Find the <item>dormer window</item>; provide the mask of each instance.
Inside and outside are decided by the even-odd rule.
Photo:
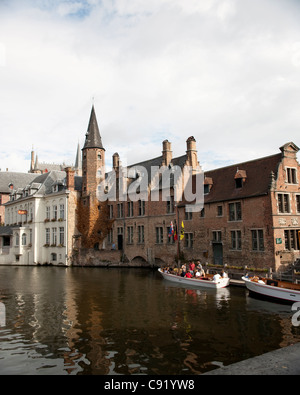
[[[243,184],[243,179],[241,178],[236,178],[235,181],[235,185],[237,189],[242,188]]]
[[[238,168],[234,178],[235,180],[235,187],[238,189],[242,188],[246,180],[247,176],[247,175],[245,170],[240,170]]]
[[[211,177],[205,177],[204,182],[204,194],[209,194],[210,191],[213,185],[213,181]]]

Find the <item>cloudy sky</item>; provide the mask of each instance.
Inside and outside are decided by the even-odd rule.
[[[78,143],[83,144],[92,105],[94,103],[108,164],[114,152],[119,152],[122,162],[130,164],[160,155],[164,138],[172,142],[173,156],[185,154],[186,140],[190,135],[196,138],[200,163],[205,170],[277,153],[280,146],[291,140],[300,147],[300,0],[294,0],[14,0],[0,0],[0,169],[14,171],[28,171],[30,164],[30,153],[33,147],[41,162],[74,163]]]

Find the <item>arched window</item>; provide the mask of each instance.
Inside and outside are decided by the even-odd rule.
[[[16,233],[15,238],[15,245],[18,246],[19,246],[19,233]]]

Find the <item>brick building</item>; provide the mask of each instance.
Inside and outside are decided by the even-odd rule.
[[[27,182],[20,190],[13,188],[9,202],[5,204],[7,217],[5,224],[11,226],[3,228],[0,236],[7,252],[9,238],[12,253],[19,262],[42,262],[88,265],[125,262],[129,265],[157,266],[174,263],[176,259],[199,259],[203,262],[236,266],[246,266],[280,269],[300,258],[300,207],[299,166],[296,155],[300,149],[292,142],[282,145],[279,153],[270,156],[209,171],[203,173],[198,162],[196,140],[192,136],[187,139],[185,154],[173,158],[171,142],[163,140],[161,155],[145,161],[124,167],[117,152],[112,157],[113,168],[111,172],[106,171],[106,153],[99,130],[94,107],[92,108],[81,156],[78,148],[75,169],[55,170],[27,176],[37,177]],[[194,201],[177,193],[186,181],[176,175],[183,175],[187,168]],[[59,205],[66,207],[66,215],[60,223],[53,217],[50,222],[48,216]],[[58,230],[62,232],[65,244],[61,247],[50,241]],[[33,212],[32,222],[19,220],[16,213],[23,210],[28,213]],[[24,246],[20,241],[24,233],[24,240],[33,240]],[[177,241],[174,234],[169,234],[172,228],[177,231]],[[165,173],[169,182],[164,185]],[[56,189],[60,179],[60,190]],[[179,237],[184,230],[184,238]],[[186,210],[192,206],[194,211]],[[33,191],[37,183],[38,189]]]
[[[280,148],[281,153],[266,157],[206,172],[204,183],[205,202],[204,209],[200,215],[196,215],[185,221],[185,231],[186,239],[183,247],[186,257],[200,257],[209,263],[224,264],[240,266],[272,268],[278,270],[284,265],[294,263],[300,256],[299,246],[300,236],[300,205],[299,166],[296,156],[299,149],[294,143],[287,143]],[[184,218],[184,204],[180,210]],[[187,242],[189,237],[192,242],[189,246]]]
[[[168,199],[162,199],[163,189],[159,189],[159,201],[153,201],[150,196],[151,176],[151,168],[172,167],[183,169],[189,165],[192,169],[199,167],[195,140],[192,136],[186,140],[186,153],[180,157],[172,158],[171,143],[167,140],[163,141],[161,156],[123,168],[118,153],[113,154],[113,167],[117,181],[117,195],[115,201],[98,204],[98,211],[108,214],[94,219],[94,223],[98,223],[98,243],[103,259],[112,259],[112,251],[119,251],[116,260],[120,257],[131,264],[141,263],[147,265],[171,264],[179,255],[187,259],[199,259],[211,263],[241,266],[266,267],[277,269],[284,265],[292,263],[300,257],[299,248],[300,210],[299,166],[296,155],[299,149],[294,143],[288,143],[281,147],[278,154],[210,171],[204,172],[204,209],[186,213],[184,201],[176,201],[172,181]],[[94,110],[92,109],[87,140],[83,149],[83,201],[90,195],[95,200],[95,190],[105,172],[105,152],[100,135]],[[135,195],[135,200],[128,194],[125,199],[118,194],[121,174],[125,175],[125,183],[128,191],[144,170],[147,180],[145,195]],[[179,242],[168,236],[171,225],[177,226],[178,234],[183,222],[184,228],[184,238]]]

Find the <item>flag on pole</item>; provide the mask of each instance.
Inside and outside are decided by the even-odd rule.
[[[178,240],[177,229],[177,225],[175,221],[174,234],[174,240],[177,241]]]
[[[174,229],[172,221],[171,223],[168,236],[171,237],[172,237],[173,234],[174,236]]]
[[[182,220],[181,231],[180,235],[180,239],[181,241],[184,237],[184,224]]]

